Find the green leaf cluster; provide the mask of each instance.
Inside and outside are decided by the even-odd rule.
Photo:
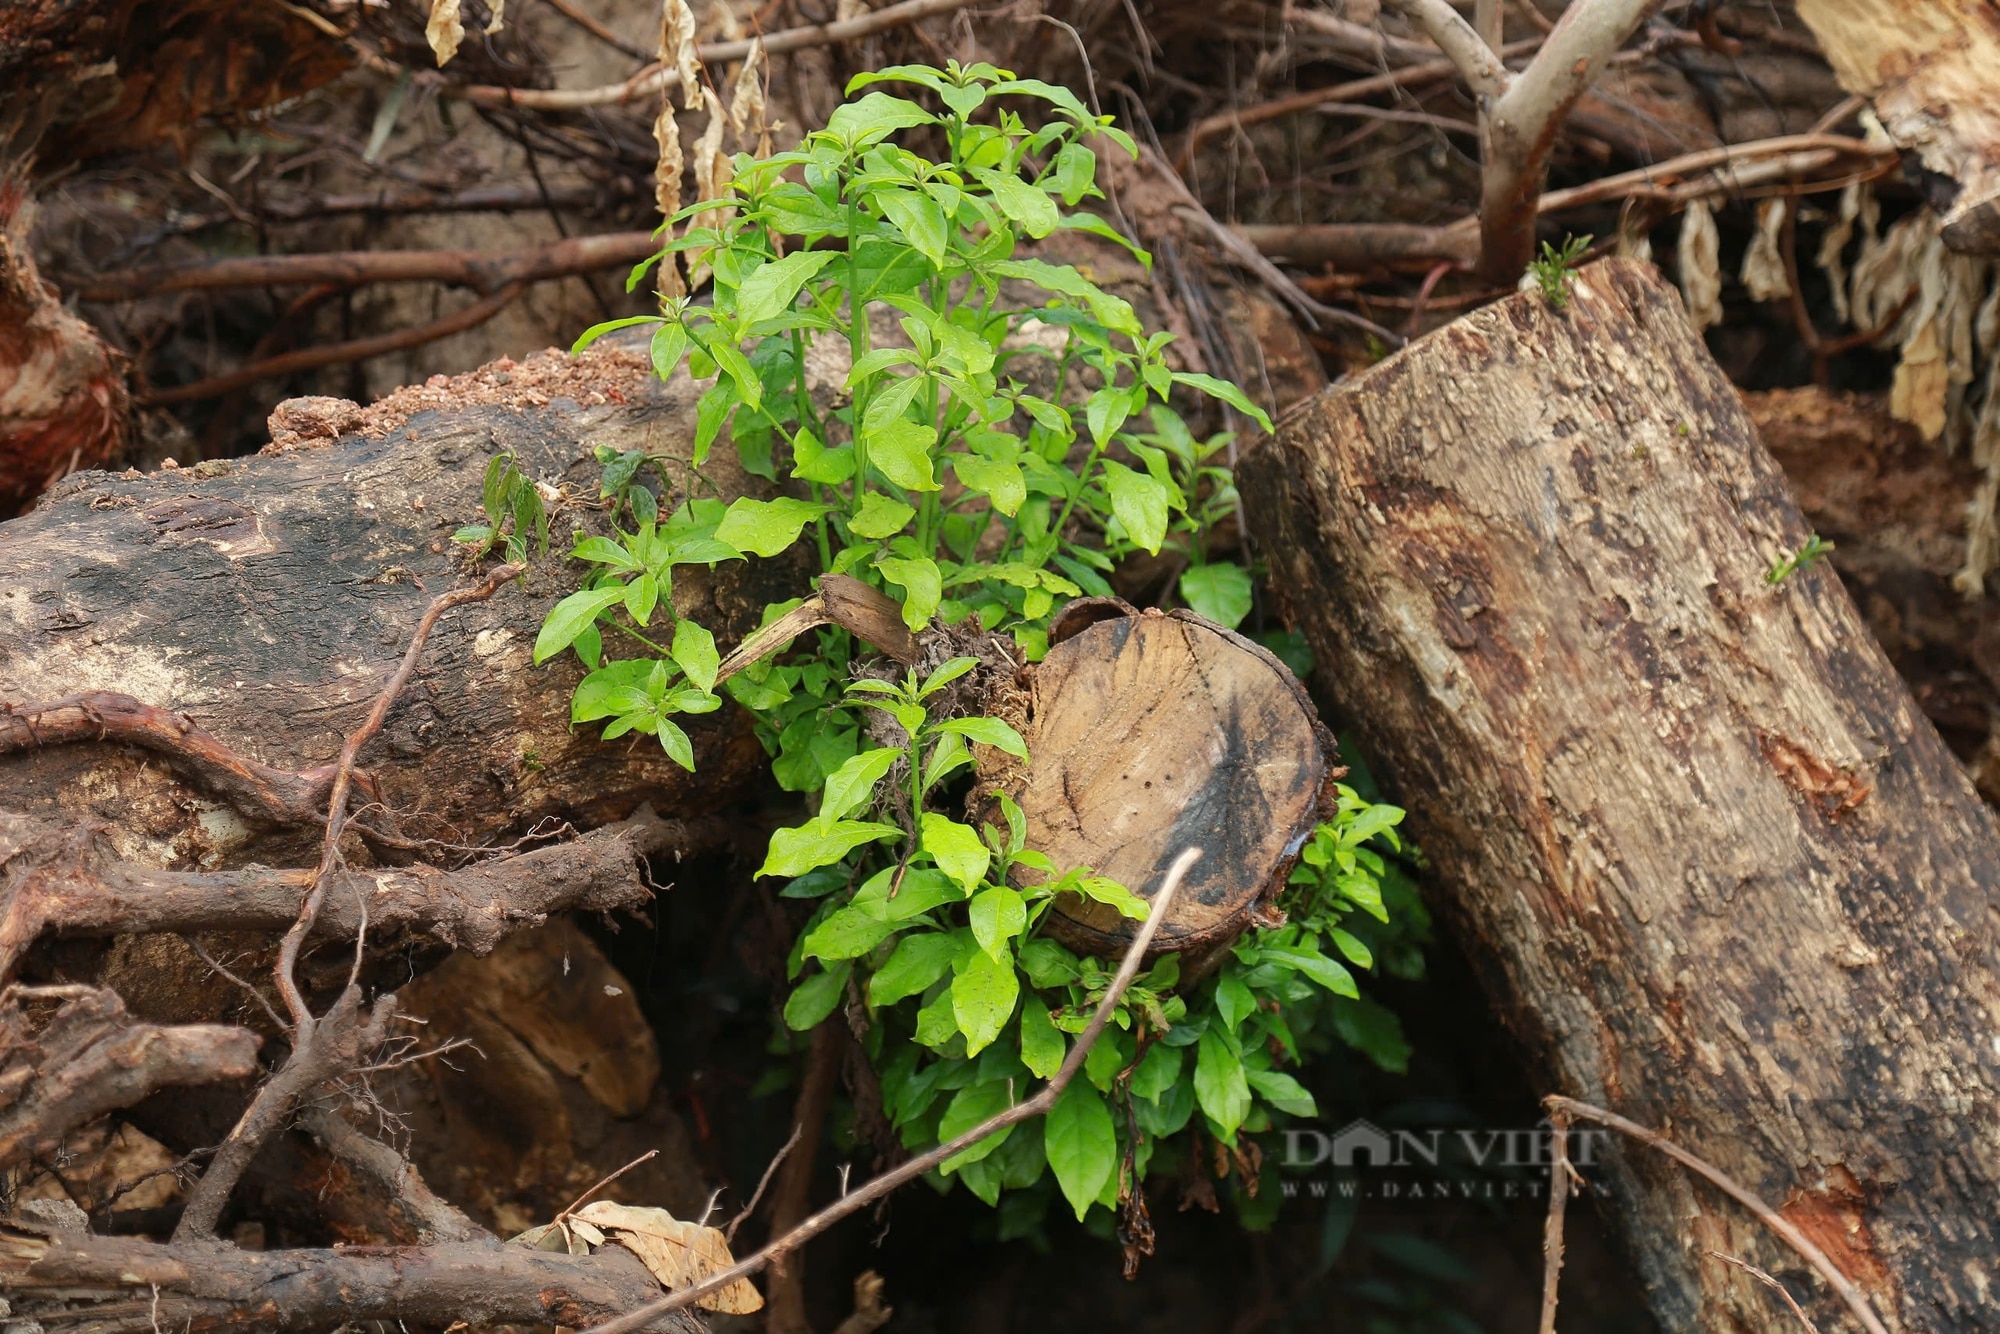
[[[677,718],[717,709],[725,692],[753,716],[781,787],[809,795],[810,818],[772,834],[761,871],[813,907],[790,956],[784,1024],[804,1032],[842,1009],[863,1019],[889,1122],[913,1151],[942,1142],[1022,1099],[1058,1068],[1111,981],[1112,966],[1066,949],[1044,930],[1062,895],[1079,895],[1142,919],[1146,903],[1121,884],[1028,847],[1023,813],[1003,795],[966,813],[967,780],[979,748],[1027,760],[1014,727],[959,707],[972,657],[892,680],[874,675],[848,632],[828,626],[722,680],[715,638],[674,607],[676,570],[810,549],[820,571],[857,577],[895,600],[909,629],[974,623],[1039,659],[1053,612],[1070,597],[1111,592],[1107,576],[1135,553],[1177,558],[1181,601],[1232,628],[1252,610],[1251,571],[1211,556],[1211,534],[1237,507],[1228,432],[1198,439],[1179,412],[1205,395],[1269,430],[1264,412],[1232,383],[1173,367],[1168,333],[1146,331],[1130,305],[1076,268],[1023,253],[1022,243],[1075,229],[1137,249],[1094,212],[1098,147],[1131,152],[1130,139],[1064,89],[981,64],[889,68],[859,77],[826,125],[789,154],[737,158],[727,199],[701,201],[668,220],[660,252],[633,272],[692,250],[714,271],[711,298],[668,300],[660,314],[596,326],[577,346],[624,326],[648,326],[654,371],[702,383],[691,459],[601,449],[609,535],[576,535],[571,555],[587,572],[551,609],[533,650],[538,664],[573,652],[587,670],[571,704],[576,723],[604,723],[604,738],[647,735],[691,769],[695,746]],[[1394,964],[1416,947],[1378,919],[1392,902],[1394,810],[1355,799],[1307,844],[1288,925],[1246,935],[1218,972],[1184,983],[1176,955],[1161,959],[1124,994],[1111,1025],[1048,1118],[983,1141],[945,1164],[937,1181],[1003,1204],[1003,1231],[1029,1230],[1057,1194],[1080,1218],[1144,1176],[1158,1152],[1190,1153],[1197,1134],[1230,1145],[1314,1104],[1289,1067],[1316,1043],[1335,1036],[1393,1066],[1402,1040],[1391,1016],[1360,997],[1350,969]],[[718,446],[770,488],[724,503],[702,473]],[[914,130],[947,150],[935,162],[898,142]],[[809,381],[831,358],[846,367],[833,391]],[[798,604],[767,606],[766,626]]]

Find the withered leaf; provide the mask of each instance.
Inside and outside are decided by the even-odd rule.
[[[721,1231],[695,1223],[677,1220],[664,1209],[630,1206],[597,1200],[577,1212],[572,1221],[585,1221],[609,1233],[611,1239],[633,1251],[666,1289],[684,1288],[735,1264]],[[734,1314],[748,1314],[763,1308],[763,1297],[747,1279],[740,1279],[695,1303],[705,1309]]]

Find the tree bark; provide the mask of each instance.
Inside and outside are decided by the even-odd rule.
[[[543,614],[576,580],[565,562],[570,527],[592,521],[599,474],[593,446],[684,457],[692,437],[695,387],[655,380],[643,355],[614,348],[572,359],[553,352],[401,392],[365,410],[342,400],[290,400],[273,416],[274,442],[261,456],[139,476],[76,476],[32,513],[0,528],[0,699],[15,708],[98,691],[132,697],[152,712],[89,704],[43,717],[0,716],[0,781],[14,810],[57,823],[94,815],[125,861],[171,868],[313,863],[319,830],[272,819],[294,805],[324,805],[312,782],[374,702],[432,596],[462,577],[455,528],[482,520],[479,491],[488,457],[506,450],[554,496],[550,553],[535,560],[520,586],[445,617],[427,646],[424,666],[361,761],[404,835],[475,845],[551,816],[588,828],[624,817],[646,800],[668,814],[716,811],[745,789],[766,763],[744,715],[733,707],[692,723],[698,771],[689,775],[653,744],[602,745],[591,728],[572,730],[566,701],[581,669],[572,656],[535,668],[530,653]],[[675,605],[727,638],[753,627],[765,601],[795,594],[804,573],[786,561],[738,562],[677,580]],[[751,480],[720,456],[703,471],[727,495],[747,489]],[[57,733],[110,739],[45,745]]]
[[[1666,283],[1649,267],[1610,260],[1578,274],[1566,310],[1524,293],[1467,317],[1315,400],[1242,467],[1246,514],[1319,663],[1319,679],[1400,801],[1448,890],[1440,906],[1552,1087],[1658,1127],[1774,1204],[1820,1244],[1896,1328],[1927,1333],[1988,1328],[2000,1241],[1991,1202],[2000,1188],[1993,1026],[2000,1004],[1992,928],[2000,830],[1824,563],[1768,584],[1766,570],[1809,535],[1778,469]],[[1735,1206],[1636,1145],[1615,1155],[1610,1192],[1665,1330],[1793,1328],[1780,1302],[1706,1250],[1747,1257],[1824,1299],[1808,1271]]]

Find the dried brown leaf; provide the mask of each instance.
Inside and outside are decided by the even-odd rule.
[[[1680,284],[1691,321],[1698,332],[1722,320],[1719,237],[1712,214],[1705,202],[1696,199],[1684,211],[1677,251]]]
[[[663,1209],[632,1206],[597,1200],[578,1211],[571,1221],[584,1221],[606,1230],[612,1240],[633,1251],[666,1290],[685,1288],[735,1264],[723,1234],[717,1229],[679,1220]],[[740,1279],[695,1303],[705,1309],[735,1314],[748,1314],[763,1308],[763,1298],[747,1279]]]
[[[664,0],[657,58],[662,65],[677,70],[681,82],[684,110],[696,110],[702,105],[702,82],[700,65],[697,56],[697,27],[695,17],[686,0]]]
[[[465,32],[460,12],[460,0],[433,0],[425,31],[426,39],[435,56],[438,66],[442,67],[452,59],[461,44]]]

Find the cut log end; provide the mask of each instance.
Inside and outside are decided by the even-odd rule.
[[[1048,854],[1060,868],[1089,867],[1147,898],[1156,891],[1172,859],[1190,845],[1205,850],[1156,935],[1153,953],[1200,952],[1225,944],[1267,914],[1308,833],[1330,810],[1335,748],[1302,687],[1277,658],[1250,641],[1190,612],[1140,612],[1109,598],[1074,603],[1055,624],[1054,647],[1032,671],[1024,732],[1031,758],[1027,767],[989,777],[1019,803],[1027,821],[1027,845]],[[1123,951],[1137,925],[1106,904],[1065,894],[1049,919],[1052,935],[1074,948],[1109,958]]]

